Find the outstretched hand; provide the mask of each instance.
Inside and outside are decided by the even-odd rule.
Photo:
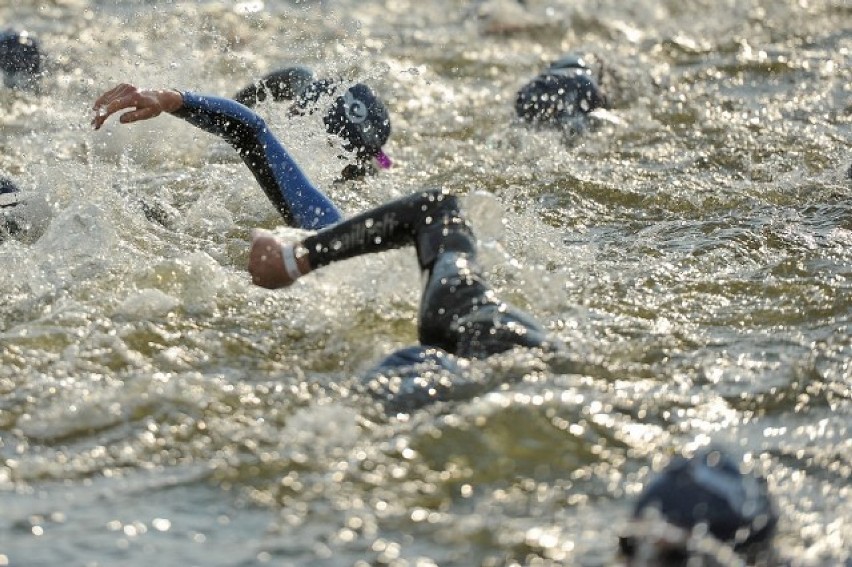
[[[178,91],[170,90],[158,90],[140,89],[132,85],[123,83],[103,93],[95,102],[93,106],[94,116],[91,121],[95,130],[99,129],[110,116],[125,109],[133,109],[122,114],[119,119],[121,123],[126,124],[155,117],[164,112],[173,112],[183,105],[182,95]]]
[[[282,245],[282,241],[270,233],[260,230],[253,230],[252,235],[252,241],[249,256],[248,270],[252,277],[252,283],[259,286],[270,289],[275,289],[291,285],[298,277],[311,271],[306,256],[296,257],[294,245]],[[284,253],[285,249],[291,250],[291,260],[292,264],[289,271],[285,265]]]

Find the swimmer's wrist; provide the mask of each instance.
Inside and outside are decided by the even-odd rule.
[[[307,251],[301,243],[282,243],[281,246],[282,259],[284,270],[290,280],[294,281],[312,271],[308,257]]]
[[[164,112],[172,113],[181,109],[184,105],[183,92],[175,89],[167,89],[159,91],[158,96],[159,102]]]

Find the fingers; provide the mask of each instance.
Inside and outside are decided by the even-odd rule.
[[[156,95],[153,91],[146,91],[129,84],[121,84],[106,92],[97,98],[92,108],[95,114],[92,120],[93,127],[97,130],[103,125],[110,116],[122,110],[130,108],[135,110],[121,115],[121,123],[130,123],[154,117],[162,113],[162,108]]]
[[[128,93],[137,90],[135,86],[125,83],[123,83],[107,91],[97,98],[93,106],[93,110],[97,111],[100,107],[105,105],[111,101]]]
[[[97,98],[92,108],[94,115],[92,119],[92,125],[96,130],[100,128],[107,119],[110,116],[117,111],[131,106],[129,97],[139,91],[132,85],[124,83],[117,86],[107,91]]]
[[[125,113],[120,116],[120,121],[122,124],[126,124],[155,117],[161,113],[160,109],[153,107],[146,107]]]

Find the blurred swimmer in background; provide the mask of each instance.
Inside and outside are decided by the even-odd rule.
[[[21,203],[19,190],[12,180],[4,176],[0,176],[0,242],[7,236],[13,236],[21,232],[20,217],[14,214]]]
[[[47,226],[52,216],[53,211],[45,197],[39,194],[25,194],[11,177],[0,175],[0,243],[10,237],[20,240],[37,238]]]
[[[39,80],[43,72],[42,55],[39,43],[32,33],[22,30],[8,29],[0,32],[0,73],[3,77],[3,83],[6,88],[29,91],[38,90]],[[35,227],[40,227],[49,215],[49,210],[41,206],[45,204],[43,198],[25,197],[15,180],[5,175],[0,175],[0,241],[10,237],[20,237],[26,235]]]
[[[710,446],[701,449],[689,457],[676,456],[664,470],[647,484],[635,502],[629,527],[620,541],[621,553],[628,567],[724,567],[743,566],[778,567],[782,565],[775,551],[774,541],[779,515],[765,479],[751,472],[743,472],[742,460],[717,447]]]
[[[560,128],[570,133],[578,133],[587,129],[591,113],[598,109],[607,109],[608,100],[596,81],[591,70],[583,58],[575,55],[567,55],[554,62],[541,73],[520,88],[516,96],[515,105],[516,115],[525,122],[534,125]]]

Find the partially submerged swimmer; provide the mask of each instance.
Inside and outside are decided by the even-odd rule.
[[[778,565],[773,543],[778,521],[777,509],[764,479],[755,474],[741,472],[740,462],[721,448],[707,446],[689,458],[677,457],[646,486],[635,503],[629,532],[621,539],[621,550],[629,567],[663,566],[672,567],[698,567],[748,565],[768,567]]]
[[[466,360],[481,359],[519,347],[553,350],[557,345],[530,316],[498,298],[478,268],[476,240],[455,196],[444,190],[425,191],[390,202],[345,220],[327,196],[307,181],[296,163],[269,132],[262,119],[246,107],[231,100],[171,91],[140,90],[130,85],[120,85],[101,96],[94,105],[93,127],[100,128],[110,115],[127,110],[120,118],[122,124],[143,120],[168,112],[227,139],[238,151],[290,226],[318,231],[297,243],[285,243],[270,234],[254,234],[249,256],[249,269],[253,283],[271,289],[287,286],[315,269],[357,256],[413,245],[421,267],[427,277],[418,320],[419,345],[397,351],[376,366],[364,379],[364,388],[394,412],[409,411],[433,402],[474,395],[482,386],[463,371]]]
[[[252,108],[258,103],[270,99],[274,101],[292,101],[291,112],[295,114],[312,113],[323,109],[323,121],[328,133],[341,137],[345,151],[355,153],[356,161],[345,168],[342,173],[343,180],[357,178],[376,171],[376,167],[386,169],[391,166],[391,160],[382,149],[391,135],[391,123],[389,114],[384,104],[371,88],[360,82],[345,88],[341,80],[317,79],[309,68],[302,66],[293,66],[274,71],[244,88],[234,96],[234,100]],[[330,97],[334,97],[326,108],[317,108],[318,104]]]
[[[607,97],[598,85],[590,69],[583,58],[575,55],[567,55],[554,62],[544,71],[518,90],[514,108],[518,116],[525,121],[532,124],[554,126],[579,131],[584,130],[586,117],[594,110],[608,107]]]
[[[53,215],[51,204],[42,194],[22,191],[13,179],[0,174],[0,242],[10,236],[18,240],[31,240],[40,236],[46,228]]]

